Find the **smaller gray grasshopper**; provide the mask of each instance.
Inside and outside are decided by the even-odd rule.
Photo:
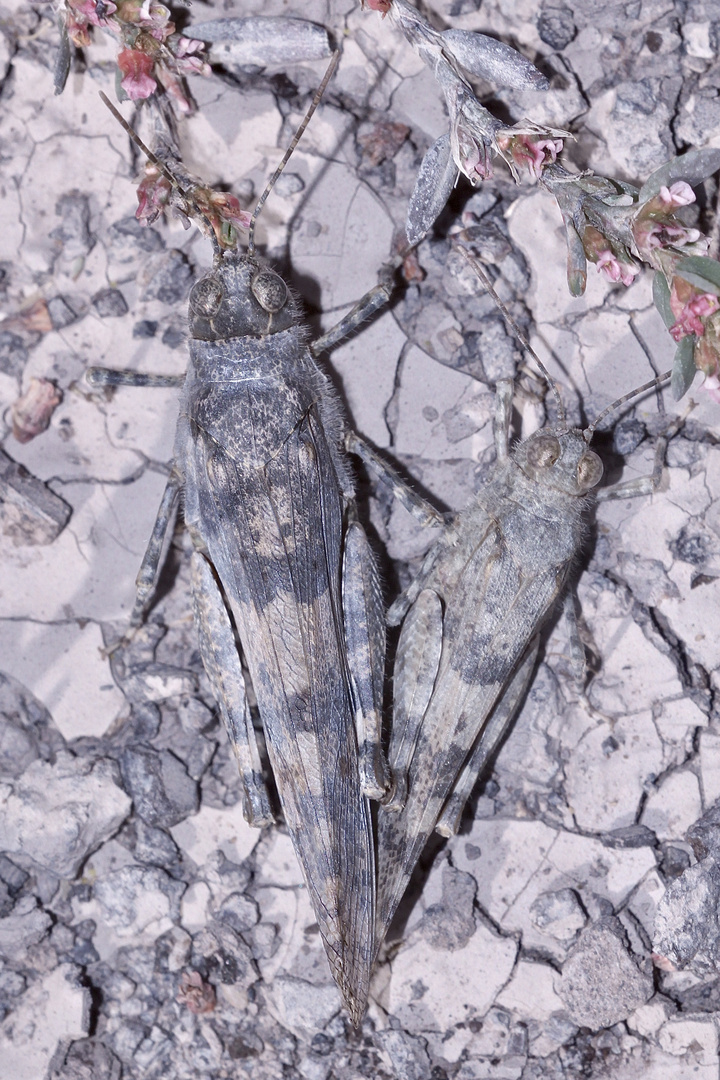
[[[457,832],[464,806],[480,773],[507,730],[530,682],[538,652],[540,631],[564,596],[566,613],[572,618],[574,605],[567,583],[583,542],[589,512],[596,501],[651,493],[660,481],[666,438],[658,442],[653,476],[596,491],[603,474],[602,462],[588,446],[596,425],[623,402],[669,378],[669,372],[610,405],[586,431],[567,426],[558,389],[535,356],[557,400],[558,421],[509,449],[513,385],[508,379],[498,383],[494,427],[497,460],[493,475],[470,505],[448,521],[420,500],[355,436],[350,447],[379,475],[389,474],[399,498],[426,524],[445,525],[443,534],[427,555],[418,575],[388,611],[388,624],[401,626],[394,671],[394,707],[388,760],[395,780],[394,794],[378,810],[378,899],[376,948],[382,943],[420,855],[434,829],[446,837]],[[585,664],[577,632],[572,648],[578,668]],[[501,307],[480,265],[463,251]]]
[[[369,798],[383,797],[389,782],[380,744],[385,636],[381,593],[369,544],[355,514],[353,484],[343,451],[344,425],[328,382],[313,359],[385,302],[390,291],[381,285],[370,291],[338,326],[308,347],[298,305],[280,276],[256,258],[252,230],[265,198],[306,125],[333,68],[253,214],[247,255],[216,248],[213,269],[194,285],[189,297],[190,359],[183,386],[172,470],[138,579],[131,628],[139,625],[155,587],[164,542],[182,491],[184,520],[193,541],[192,572],[194,609],[203,660],[239,764],[248,822],[260,828],[273,820],[245,688],[238,641],[251,678],[283,814],[301,865],[333,975],[356,1025],[365,1010],[374,951],[375,857]],[[167,385],[167,380],[90,368],[91,385]],[[178,189],[176,179],[141,142],[143,151]],[[191,195],[179,188],[187,213],[200,216]],[[110,105],[133,138],[138,139]]]

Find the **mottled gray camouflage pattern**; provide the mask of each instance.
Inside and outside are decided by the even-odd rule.
[[[190,360],[176,436],[176,466],[184,487],[185,519],[196,549],[194,572],[195,606],[203,656],[246,782],[246,816],[255,824],[267,824],[268,810],[228,612],[232,617],[253,684],[282,808],[308,888],[332,971],[355,1023],[364,1012],[373,957],[375,897],[375,865],[369,804],[361,782],[356,724],[364,712],[357,686],[382,688],[383,612],[374,564],[359,525],[351,520],[353,487],[342,453],[343,427],[328,384],[306,346],[296,309],[279,279],[248,256],[226,255],[192,292]],[[354,609],[361,610],[348,664],[343,607],[343,550],[348,530],[352,539]]]
[[[389,621],[405,619],[399,643],[394,678],[395,709],[389,761],[396,781],[395,797],[379,811],[377,945],[382,942],[425,844],[435,827],[445,834],[456,829],[466,799],[487,756],[509,723],[533,671],[538,631],[553,610],[583,539],[588,489],[600,480],[601,466],[578,430],[551,432],[545,429],[518,445],[506,460],[499,460],[494,475],[470,507],[459,514],[427,556],[419,576],[392,607]]]

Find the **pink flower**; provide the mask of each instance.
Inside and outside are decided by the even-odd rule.
[[[109,0],[68,0],[68,7],[87,24],[98,26],[103,26],[107,24],[107,17],[117,12],[117,6]]]
[[[69,8],[65,13],[65,26],[70,39],[77,48],[84,48],[90,45],[90,37],[87,22],[83,16],[77,17]]]
[[[185,1004],[192,1013],[200,1015],[213,1011],[216,1005],[216,996],[213,986],[204,981],[201,975],[196,971],[182,972],[179,989],[176,999],[180,1004]]]
[[[370,10],[381,12],[383,19],[389,11],[391,6],[391,0],[362,0],[363,7],[365,2]]]
[[[152,0],[144,0],[133,20],[149,32],[156,40],[163,42],[175,31],[175,25],[170,20],[171,12],[167,7]]]
[[[248,229],[253,215],[248,211],[242,209],[236,196],[226,192],[213,192],[210,196],[210,203],[221,219],[241,228]]]
[[[669,189],[665,186],[662,186],[659,191],[659,197],[662,203],[668,208],[673,208],[688,205],[696,201],[695,194],[691,186],[687,183],[683,181],[676,181]]]
[[[510,136],[502,135],[497,138],[498,147],[510,163],[510,159],[521,168],[526,166],[532,178],[539,179],[545,166],[556,161],[558,155],[563,149],[563,140],[525,133]]]
[[[157,90],[157,83],[151,76],[154,64],[153,58],[146,53],[131,49],[123,49],[118,56],[118,65],[124,77],[121,82],[122,88],[131,100],[145,99]]]
[[[457,120],[451,127],[451,140],[452,156],[462,173],[475,185],[479,179],[487,179],[493,176],[492,165],[487,146],[483,139],[476,137],[471,128],[464,120],[462,116],[458,116]]]
[[[204,76],[208,76],[212,73],[209,64],[205,62],[202,56],[194,55],[203,51],[205,47],[205,43],[196,39],[181,36],[177,42],[176,53],[176,62],[177,70],[183,74],[200,74]]]
[[[598,272],[602,272],[610,281],[615,283],[621,281],[626,287],[632,284],[634,277],[639,273],[641,268],[634,263],[620,261],[611,250],[606,249],[598,252],[597,266]]]
[[[701,387],[716,403],[720,404],[720,378],[716,375],[711,375],[706,377]]]
[[[702,294],[686,302],[676,322],[668,329],[676,343],[689,334],[694,334],[698,337],[703,337],[705,326],[701,320],[712,314],[720,309],[720,304],[717,297],[712,294]]]
[[[678,247],[697,242],[701,235],[699,230],[661,222],[653,222],[639,239],[645,248],[652,250],[659,247],[665,248],[671,246]]]
[[[185,36],[180,36],[177,42],[176,55],[178,58],[187,56],[202,51],[205,47],[205,42],[197,39],[193,39]]]
[[[192,105],[185,92],[182,84],[180,78],[163,63],[158,63],[155,70],[155,74],[162,85],[168,93],[175,101],[179,110],[183,113],[190,113],[192,110]]]
[[[169,201],[172,185],[154,164],[148,162],[145,167],[145,175],[137,188],[138,206],[136,217],[142,224],[148,225],[155,221]]]

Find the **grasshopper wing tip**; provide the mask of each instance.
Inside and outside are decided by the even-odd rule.
[[[367,994],[359,996],[354,991],[347,994],[343,991],[343,1002],[353,1025],[356,1029],[360,1029],[367,1007]]]

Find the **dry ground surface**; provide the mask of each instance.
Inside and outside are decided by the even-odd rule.
[[[650,497],[600,507],[577,575],[585,639],[597,663],[584,695],[573,684],[563,620],[546,632],[538,670],[513,730],[475,794],[459,835],[428,853],[378,966],[364,1027],[354,1032],[341,1009],[289,838],[283,826],[254,832],[242,819],[238,777],[201,663],[192,620],[187,536],[179,525],[149,622],[112,666],[100,650],[130,615],[137,572],[171,460],[178,392],[164,389],[89,390],[82,373],[91,363],[173,374],[185,371],[186,293],[211,258],[208,241],[176,220],[142,230],[134,220],[139,159],[96,93],[114,89],[115,43],[100,32],[76,62],[63,95],[54,97],[52,75],[59,38],[52,4],[11,2],[0,9],[1,277],[6,322],[0,325],[0,403],[4,454],[0,595],[0,982],[0,1074],[17,1080],[217,1077],[434,1080],[635,1080],[715,1080],[717,1073],[719,834],[710,811],[720,794],[720,724],[716,708],[720,642],[720,407],[695,386],[695,408],[670,446],[661,489]],[[649,272],[627,289],[592,273],[583,299],[567,293],[562,219],[548,193],[528,183],[518,187],[500,165],[495,178],[474,191],[462,180],[436,230],[417,250],[424,277],[398,290],[392,306],[329,357],[328,368],[354,425],[444,508],[459,509],[470,500],[491,469],[493,383],[516,370],[522,354],[488,299],[451,253],[448,232],[463,214],[474,213],[507,298],[561,383],[572,417],[592,419],[605,404],[671,365],[673,346],[652,303]],[[257,13],[295,15],[325,26],[344,50],[336,76],[261,221],[258,239],[304,298],[315,334],[373,285],[401,227],[422,155],[448,123],[431,73],[385,20],[349,0],[228,0],[193,6],[187,22]],[[712,0],[431,1],[426,8],[438,26],[485,31],[516,46],[551,78],[545,94],[478,88],[497,115],[571,128],[565,164],[634,182],[689,146],[720,145],[720,21]],[[182,160],[205,181],[230,187],[252,206],[320,80],[326,61],[254,67],[218,53],[212,76],[190,83],[198,110],[178,122]],[[360,497],[381,554],[388,603],[416,569],[432,538],[382,489],[363,481]],[[597,442],[611,480],[647,474],[664,418],[651,394]],[[10,409],[33,376],[53,379],[64,395],[47,431],[23,445],[10,433]],[[542,423],[542,404],[526,387],[517,397],[517,431]],[[18,515],[13,461],[37,478],[27,518]],[[214,989],[215,1007],[203,1013],[188,1008],[190,972]],[[699,200],[700,226],[713,230],[717,184],[707,183]],[[49,490],[71,511],[59,533]],[[673,950],[681,971],[651,957]],[[664,393],[667,414],[683,409]]]

